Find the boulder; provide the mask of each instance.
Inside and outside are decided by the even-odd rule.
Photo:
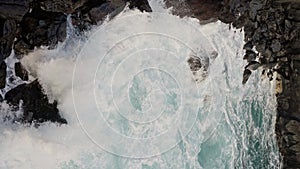
[[[214,21],[217,21],[222,9],[222,1],[218,0],[189,0],[185,1],[171,0],[165,0],[166,6],[168,7],[172,7],[172,13],[178,15],[182,17],[187,16],[189,16],[194,17],[200,20],[200,23],[206,23]]]
[[[66,124],[68,122],[63,118],[61,117],[57,108],[57,103],[55,100],[53,103],[49,103],[49,101],[47,97],[43,92],[43,90],[41,86],[37,80],[34,81],[28,84],[22,84],[16,87],[9,91],[5,94],[5,99],[7,103],[18,109],[20,104],[24,112],[23,116],[20,121],[26,123],[36,123],[36,124],[48,121],[55,122],[62,124]]]
[[[124,0],[130,3],[129,6],[129,8],[137,8],[141,11],[143,12],[143,11],[147,12],[151,12],[152,10],[148,2],[148,0]]]
[[[0,0],[0,18],[7,19],[11,19],[20,21],[23,17],[29,10],[29,5],[30,1],[28,0]]]
[[[252,73],[250,70],[246,69],[245,68],[243,75],[242,85],[243,84],[245,84],[248,80],[250,76]]]
[[[29,77],[28,79],[28,73],[25,69],[21,64],[20,62],[16,62],[14,67],[15,69],[15,74],[18,78],[19,77],[24,81],[28,81]]]
[[[15,52],[18,55],[26,54],[29,50],[30,51],[36,47],[43,46],[41,45],[47,46],[51,49],[55,47],[57,43],[65,40],[66,36],[66,15],[62,13],[54,12],[48,12],[43,10],[39,7],[34,7],[31,12],[26,14],[23,19],[20,23],[21,32],[19,38],[18,36],[14,46]]]

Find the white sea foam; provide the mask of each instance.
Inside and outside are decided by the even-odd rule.
[[[275,105],[274,96],[269,88],[269,82],[260,78],[256,72],[245,86],[241,85],[244,63],[242,59],[243,32],[228,30],[228,26],[219,22],[200,26],[196,19],[176,17],[168,14],[154,13],[150,14],[126,10],[113,20],[98,27],[88,34],[89,42],[72,37],[63,44],[53,51],[38,50],[24,57],[22,62],[33,76],[38,77],[50,98],[58,100],[60,114],[68,120],[68,125],[58,126],[47,123],[37,128],[0,123],[0,168],[95,168],[226,168],[243,167],[245,160],[252,161],[245,149],[251,149],[248,135],[254,130],[258,131],[252,135],[259,138],[262,134],[264,139],[260,141],[264,148],[273,149],[269,161],[270,168],[278,166],[278,157],[274,140],[273,124]],[[148,98],[157,112],[162,103],[159,99],[163,94],[174,94],[183,95],[182,100],[193,106],[195,99],[199,104],[200,110],[193,119],[183,114],[187,109],[180,115],[178,126],[172,123],[172,114],[165,115],[162,121],[146,126],[131,123],[116,117],[115,108],[110,101],[110,83],[117,97],[116,102],[120,109],[131,110],[129,104],[120,96],[128,94],[121,84],[131,84],[128,89],[134,92],[151,91],[145,84],[153,84],[154,88],[152,97]],[[216,50],[218,54],[218,58],[211,58],[207,80],[198,83],[200,94],[192,93],[198,88],[189,69],[183,69],[187,66],[186,58],[190,54],[201,54],[201,48],[205,49],[205,57],[209,57],[210,52]],[[260,113],[262,126],[256,125],[255,117],[251,117],[251,106],[252,102],[262,109]],[[172,126],[170,137],[163,137],[157,140],[149,138]],[[149,139],[148,144],[133,141],[124,141],[125,136],[132,138],[144,137]],[[149,81],[136,88],[134,83],[126,83],[129,79]],[[134,121],[154,119],[151,115],[147,118],[125,114],[129,118],[135,118]],[[111,130],[121,132],[122,137],[115,140]],[[141,110],[147,110],[149,103],[140,98],[142,105]],[[98,118],[103,116],[107,118],[111,128],[105,126],[105,122]],[[143,68],[158,67],[149,75]],[[161,82],[165,78],[170,83],[162,83],[156,82],[159,75]],[[185,92],[179,92],[179,86],[186,86]],[[188,129],[174,130],[173,126],[181,128],[186,125]],[[184,57],[176,58],[173,53],[183,55]],[[140,93],[129,100],[144,95]],[[123,63],[117,70],[116,63]],[[101,86],[95,91],[95,84]],[[166,70],[161,74],[156,70]],[[132,56],[126,60],[121,57]],[[78,54],[78,48],[84,50]],[[105,110],[109,113],[100,115]],[[163,90],[167,85],[169,90]],[[188,127],[193,127],[190,133]],[[139,54],[135,52],[143,49]],[[111,76],[115,82],[111,83]],[[126,158],[120,156],[134,157]],[[190,121],[193,125],[189,126]],[[170,53],[166,54],[164,50]]]

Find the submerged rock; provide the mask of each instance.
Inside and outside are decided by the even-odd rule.
[[[54,103],[49,103],[49,101],[47,97],[43,92],[43,90],[41,86],[37,80],[34,81],[28,84],[22,84],[13,89],[9,91],[5,94],[5,98],[6,102],[16,108],[19,108],[20,103],[22,108],[24,112],[21,122],[28,123],[40,123],[48,121],[55,122],[62,124],[66,124],[68,122],[63,118],[61,117],[57,108],[57,103],[55,100]]]
[[[200,58],[196,56],[190,56],[187,61],[188,64],[193,75],[193,79],[197,82],[201,82],[201,81],[205,80],[208,74],[208,70],[210,62],[210,59],[207,57]],[[216,58],[218,54],[215,52],[214,51],[211,55],[211,58],[214,59]]]
[[[200,69],[202,66],[200,58],[196,57],[190,57],[187,61],[190,67],[191,71],[196,71],[200,70]]]

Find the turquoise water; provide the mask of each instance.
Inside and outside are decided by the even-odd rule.
[[[68,51],[64,46],[53,51],[37,51],[25,57],[24,63],[38,75],[48,94],[58,100],[60,113],[69,121],[67,126],[57,126],[53,124],[46,124],[36,128],[16,127],[0,123],[0,168],[21,168],[30,169],[34,168],[93,169],[227,169],[239,168],[269,169],[280,168],[280,159],[275,137],[276,100],[273,87],[266,77],[261,76],[260,70],[252,74],[247,84],[242,85],[242,73],[246,63],[242,60],[243,52],[243,32],[228,29],[228,25],[219,22],[202,26],[197,20],[153,13],[149,14],[136,11],[127,11],[118,18],[102,25],[90,37],[90,41],[78,42],[71,37]],[[186,63],[190,55],[196,55],[207,63],[208,68],[193,74]],[[81,52],[77,51],[81,43],[85,44]],[[219,54],[212,58],[212,51]]]
[[[122,157],[110,154],[95,154],[83,153],[80,162],[72,161],[63,163],[63,168],[99,168],[128,168],[161,169],[169,168],[188,169],[196,168],[211,169],[251,168],[255,169],[280,168],[280,159],[276,142],[274,130],[275,117],[276,113],[276,102],[271,83],[265,78],[260,76],[260,71],[253,74],[246,85],[241,84],[242,78],[243,62],[240,56],[242,53],[242,36],[220,25],[215,32],[208,37],[214,45],[219,54],[215,61],[211,63],[208,78],[198,84],[201,91],[200,105],[196,121],[191,130],[185,137],[179,133],[177,136],[179,143],[169,150],[153,157],[138,159]],[[146,70],[133,77],[132,82],[129,86],[129,99],[132,106],[137,112],[147,114],[147,110],[158,102],[158,106],[162,103],[167,106],[171,113],[177,110],[181,103],[180,96],[180,91],[176,81],[166,73],[158,70]],[[127,121],[120,121],[126,134],[131,133],[132,129]],[[139,150],[143,153],[143,147]],[[157,98],[164,98],[158,101]],[[144,145],[146,150],[148,145]]]

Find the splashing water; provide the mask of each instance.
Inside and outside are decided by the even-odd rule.
[[[147,169],[170,168],[186,169],[193,168],[280,168],[279,155],[274,132],[276,101],[273,91],[273,87],[267,79],[261,78],[258,71],[253,74],[246,85],[242,85],[243,55],[243,32],[228,30],[228,26],[219,22],[200,26],[197,20],[189,18],[181,18],[165,13],[144,13],[126,10],[111,21],[104,23],[87,34],[87,40],[70,35],[67,41],[54,50],[38,50],[24,57],[22,62],[33,75],[38,77],[50,98],[58,100],[60,113],[67,119],[68,125],[60,127],[47,123],[38,128],[24,127],[0,122],[0,168],[108,168],[140,168]],[[187,58],[192,55],[209,60],[209,67],[202,80],[197,82],[195,80],[199,74],[193,75],[188,66]],[[214,51],[218,53],[217,58],[210,55]]]

